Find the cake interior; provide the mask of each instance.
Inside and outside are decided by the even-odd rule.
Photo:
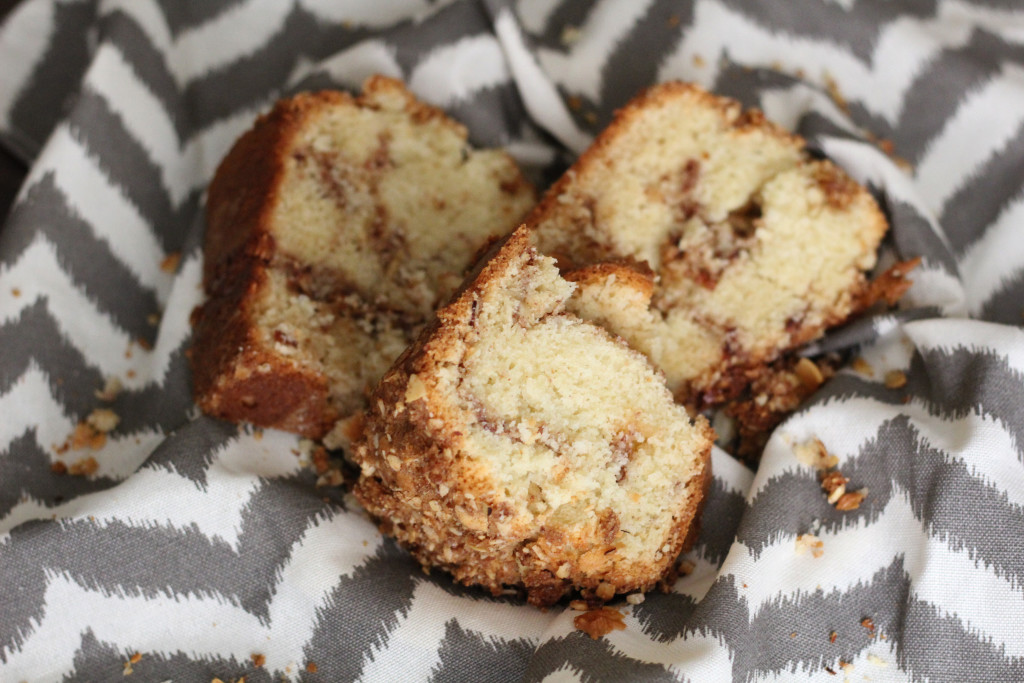
[[[350,101],[309,109],[288,143],[279,185],[269,206],[274,248],[268,284],[260,294],[254,321],[270,347],[284,358],[327,377],[331,407],[341,417],[363,407],[367,392],[459,282],[474,253],[491,237],[508,231],[533,203],[533,191],[522,179],[513,161],[501,151],[470,149],[463,128],[437,111],[419,104],[392,81],[372,79],[358,106]]]

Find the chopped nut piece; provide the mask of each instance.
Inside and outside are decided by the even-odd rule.
[[[643,603],[645,600],[645,595],[642,593],[634,593],[626,596],[626,602],[631,605],[637,605]]]
[[[874,368],[862,357],[858,357],[852,362],[851,366],[853,370],[867,377],[874,377]]]
[[[823,556],[823,542],[815,536],[811,534],[803,534],[796,537],[796,554],[802,555],[810,550],[812,557],[817,558]]]
[[[831,494],[835,491],[841,488],[845,490],[845,485],[849,480],[845,477],[837,470],[823,472],[821,476],[821,486],[827,493]]]
[[[578,611],[587,611],[589,608],[586,602],[582,600],[574,600],[569,603],[569,607],[573,610]]]
[[[615,594],[615,589],[612,584],[605,582],[601,582],[598,586],[595,592],[596,596],[601,600],[609,600],[613,598]]]
[[[801,358],[794,367],[794,371],[806,388],[812,390],[818,388],[824,381],[824,377],[821,371],[813,361],[807,358]]]
[[[907,378],[904,372],[899,370],[893,370],[886,373],[884,380],[884,383],[887,388],[894,389],[900,388],[906,385],[907,381]]]
[[[177,269],[181,259],[181,252],[171,252],[160,262],[160,269],[166,273],[174,273]]]
[[[836,509],[842,511],[850,511],[858,509],[866,496],[866,489],[861,489],[860,491],[844,493],[835,504]]]
[[[86,423],[98,432],[107,433],[115,429],[121,418],[114,411],[104,408],[99,408],[94,410],[86,419]]]
[[[251,654],[251,659],[253,663],[257,667],[263,667],[266,660],[265,655],[257,653]]]
[[[617,610],[609,607],[603,607],[582,613],[574,618],[574,627],[586,633],[595,640],[615,630],[625,630],[624,615]]]

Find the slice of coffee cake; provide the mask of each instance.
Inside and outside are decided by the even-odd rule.
[[[645,357],[602,329],[564,310],[576,285],[561,278],[553,260],[536,252],[530,231],[519,229],[480,267],[454,299],[385,376],[371,398],[364,436],[354,452],[362,472],[354,491],[361,502],[424,566],[444,568],[461,582],[483,586],[498,594],[504,587],[523,587],[533,605],[549,605],[573,588],[600,602],[618,593],[650,589],[668,574],[691,532],[710,477],[711,431],[703,417],[691,420]]]
[[[196,400],[204,411],[218,417],[295,431],[311,437],[321,438],[341,419],[365,408],[365,394],[457,285],[475,252],[490,238],[508,233],[534,204],[535,193],[507,153],[469,148],[466,130],[439,110],[416,100],[398,81],[373,76],[358,99],[337,91],[302,94],[280,102],[236,143],[218,169],[208,193],[204,283],[209,301],[195,315],[195,342],[192,354]]]
[[[865,271],[872,268],[887,223],[872,196],[831,162],[811,159],[800,139],[727,98],[712,95],[693,85],[667,82],[647,90],[623,108],[612,123],[549,192],[527,220],[542,252],[556,256],[567,277],[581,284],[568,307],[587,319],[598,321],[648,355],[664,372],[678,399],[698,410],[739,396],[782,353],[815,338],[853,313],[866,287]]]

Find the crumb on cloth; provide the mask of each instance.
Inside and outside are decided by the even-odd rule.
[[[577,629],[587,633],[594,641],[615,630],[622,630],[626,628],[624,621],[624,615],[616,609],[607,606],[596,609],[590,610],[576,616],[573,621],[574,625]]]

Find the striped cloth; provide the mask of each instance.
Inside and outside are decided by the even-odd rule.
[[[800,681],[1024,681],[1024,52],[1024,12],[1014,0],[519,0],[347,0],[26,0],[0,28],[0,139],[32,169],[0,236],[0,681],[168,680],[563,681],[675,680]],[[856,348],[872,371],[842,370],[772,436],[756,474],[716,450],[713,483],[690,575],[639,605],[619,604],[627,627],[596,641],[574,629],[570,610],[540,611],[426,575],[348,500],[317,488],[294,436],[227,425],[199,415],[190,397],[188,314],[200,300],[203,189],[228,146],[276,97],[307,88],[355,88],[371,72],[393,75],[467,125],[477,145],[504,145],[529,169],[550,180],[640,87],[667,79],[689,79],[763,109],[873,188],[893,224],[881,259],[924,257],[898,312],[862,321],[825,339],[816,350]],[[855,511],[839,512],[825,500],[815,471],[794,456],[794,446],[820,438],[866,501]],[[121,418],[101,449],[57,453],[77,423],[104,405]],[[96,396],[110,376],[125,387],[111,402]],[[797,537],[814,534],[822,547],[799,554]],[[58,476],[51,468],[74,463],[89,476]],[[907,384],[890,389],[884,378],[897,369]]]

